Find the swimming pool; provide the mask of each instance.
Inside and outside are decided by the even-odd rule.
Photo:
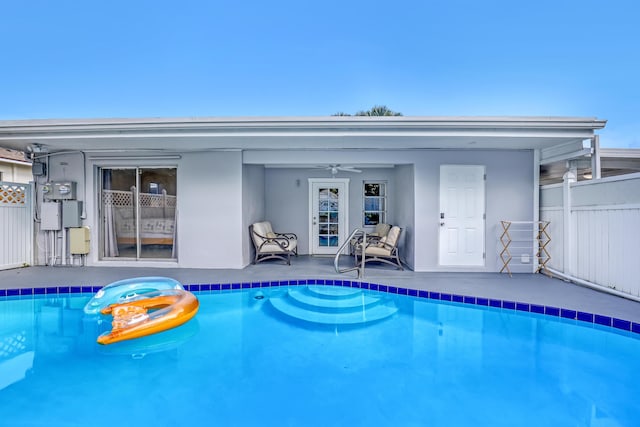
[[[134,425],[175,426],[190,425],[365,426],[543,426],[635,426],[640,416],[640,370],[636,369],[640,346],[639,334],[598,325],[594,316],[589,323],[557,317],[518,310],[517,303],[502,301],[499,309],[490,301],[465,301],[467,297],[446,295],[438,300],[415,296],[367,290],[357,296],[370,305],[361,312],[364,324],[339,318],[334,323],[324,315],[331,309],[321,307],[309,315],[281,307],[291,291],[300,291],[306,283],[289,286],[219,286],[196,292],[201,304],[198,315],[182,327],[150,337],[106,346],[97,345],[94,338],[109,325],[83,313],[82,308],[93,294],[53,294],[4,297],[0,304],[0,417],[3,425],[39,426]],[[374,318],[374,307],[386,306],[386,315]]]

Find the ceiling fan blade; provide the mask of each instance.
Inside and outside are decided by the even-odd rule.
[[[342,166],[339,164],[331,164],[327,165],[318,165],[312,166],[309,168],[314,169],[324,169],[329,171],[334,175],[338,173],[338,171],[358,173],[361,173],[362,171],[352,166]]]
[[[361,173],[362,171],[353,167],[346,166],[344,167],[337,167],[338,170],[340,170],[348,172]]]

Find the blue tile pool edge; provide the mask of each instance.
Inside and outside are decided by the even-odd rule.
[[[295,280],[226,283],[192,284],[184,285],[184,289],[195,292],[213,292],[287,286],[310,285],[340,286],[357,288],[447,302],[496,308],[507,310],[525,312],[593,324],[633,333],[640,334],[640,323],[603,315],[559,307],[514,301],[413,289],[381,284],[357,281],[330,279],[301,279]],[[69,286],[5,289],[0,289],[0,301],[9,297],[21,297],[30,298],[49,295],[80,294],[84,293],[93,294],[100,290],[103,286],[81,285],[83,286]]]

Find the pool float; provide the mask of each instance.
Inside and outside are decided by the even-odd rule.
[[[166,289],[177,289],[184,290],[183,286],[177,281],[173,279],[164,277],[141,277],[126,279],[114,282],[100,289],[90,301],[85,305],[84,310],[85,314],[98,314],[106,307],[112,304],[122,303],[132,299],[143,293]]]
[[[130,299],[126,302],[109,305],[101,310],[101,314],[109,314],[113,315],[112,330],[99,335],[96,341],[100,344],[109,344],[125,340],[134,339],[164,331],[182,325],[195,316],[199,307],[199,302],[193,293],[181,289],[167,289],[144,293]]]
[[[169,330],[130,340],[126,340],[108,345],[96,345],[95,333],[91,345],[91,349],[98,352],[103,355],[114,356],[128,356],[134,359],[139,359],[151,354],[175,351],[190,341],[193,337],[199,333],[200,327],[198,316],[194,316],[191,320],[180,326]]]

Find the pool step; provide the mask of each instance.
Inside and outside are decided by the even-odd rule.
[[[290,288],[287,292],[277,296],[272,296],[269,300],[270,304],[278,311],[290,317],[312,323],[330,325],[354,325],[374,322],[394,315],[399,310],[390,298],[369,293],[356,288],[347,288],[327,286],[307,286],[303,287]]]

